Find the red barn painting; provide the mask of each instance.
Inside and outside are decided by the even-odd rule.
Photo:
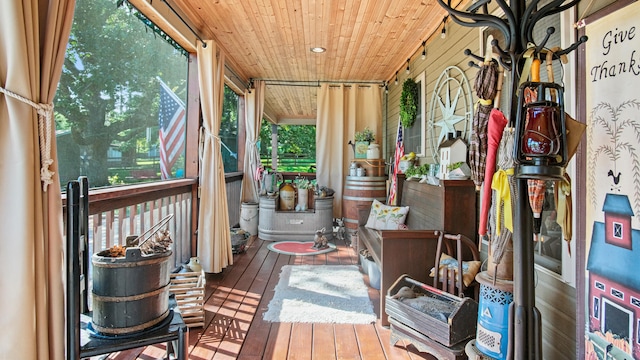
[[[640,359],[640,277],[637,273],[640,257],[640,232],[631,228],[631,217],[634,215],[627,195],[607,194],[603,206],[604,222],[594,222],[591,245],[587,262],[587,270],[589,270],[589,328],[588,337],[597,359]]]

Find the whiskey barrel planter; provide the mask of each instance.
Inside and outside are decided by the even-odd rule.
[[[126,257],[105,257],[94,254],[92,258],[93,270],[93,284],[92,299],[93,309],[92,324],[96,331],[110,335],[119,335],[133,333],[150,328],[164,320],[169,314],[169,296],[170,274],[169,262],[172,252],[168,251],[159,254],[143,255],[138,247],[126,248]]]
[[[347,176],[343,193],[342,205],[343,207],[343,216],[345,220],[345,227],[352,232],[356,230],[358,226],[358,207],[365,207],[369,208],[374,199],[376,199],[385,204],[386,200],[386,177],[368,176],[359,177],[357,176]]]

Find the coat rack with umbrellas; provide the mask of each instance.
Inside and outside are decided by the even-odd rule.
[[[528,181],[561,180],[564,176],[564,168],[568,160],[563,89],[552,81],[543,84],[535,75],[530,79],[532,63],[536,72],[536,60],[544,57],[550,50],[544,47],[554,29],[549,27],[546,38],[539,44],[534,44],[533,33],[535,25],[544,18],[571,8],[580,0],[551,0],[542,5],[539,0],[511,0],[496,0],[496,4],[505,14],[503,18],[489,14],[488,5],[491,0],[478,0],[466,9],[457,9],[450,0],[437,0],[454,22],[465,27],[491,27],[499,30],[505,40],[502,44],[495,40],[492,44],[495,60],[501,67],[510,72],[510,89],[505,89],[510,95],[511,104],[504,134],[509,130],[513,133],[512,157],[515,162],[513,172],[505,171],[507,182],[507,199],[514,207],[506,206],[504,197],[499,205],[503,212],[512,210],[513,244],[513,301],[508,310],[508,344],[506,350],[493,348],[479,354],[497,358],[507,358],[519,360],[543,358],[541,339],[541,315],[535,306],[532,210],[529,203]],[[566,49],[556,49],[551,56],[556,59],[574,50],[588,39],[583,37]],[[483,236],[483,212],[481,208],[481,216],[479,234]],[[485,188],[491,174],[484,173]],[[501,218],[507,219],[512,214],[502,214]],[[487,163],[485,167],[492,169],[494,164]],[[466,52],[475,58],[485,58]],[[476,157],[481,160],[485,154],[481,154]],[[527,100],[525,93],[532,96]],[[483,337],[492,331],[485,331]],[[551,94],[556,97],[552,102]],[[498,146],[504,145],[502,140]]]

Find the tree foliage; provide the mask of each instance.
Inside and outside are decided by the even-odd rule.
[[[238,171],[238,161],[237,157],[238,149],[238,100],[239,96],[231,89],[225,85],[224,89],[221,125],[219,135],[226,148],[223,145],[222,154],[225,172],[233,172]]]
[[[315,156],[316,144],[316,127],[312,125],[294,125],[286,124],[278,126],[278,154],[293,154],[300,155],[304,154],[308,155]],[[271,135],[272,133],[270,121],[262,120],[260,136],[261,147],[260,151],[263,156],[270,156],[271,152]]]
[[[94,186],[108,185],[107,150],[114,144],[120,146],[124,156],[135,156],[136,142],[146,138],[146,129],[155,127],[156,135],[158,126],[159,77],[182,99],[186,98],[186,78],[187,60],[182,54],[151,31],[135,16],[134,10],[127,7],[117,7],[113,1],[103,0],[83,0],[76,3],[74,21],[55,103],[57,126],[69,129],[75,143],[86,149],[90,160],[86,172]],[[157,144],[157,135],[150,137],[154,143],[146,145],[152,147]]]
[[[291,154],[301,156],[305,155],[315,159],[316,149],[316,127],[312,125],[292,125],[286,124],[284,125],[278,125],[277,129],[278,135],[278,156],[282,156],[286,154]],[[272,149],[271,140],[271,123],[264,119],[261,124],[260,141],[261,145],[260,150],[261,157],[270,157]]]

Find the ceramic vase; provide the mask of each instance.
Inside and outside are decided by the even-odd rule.
[[[197,257],[191,257],[189,262],[188,265],[189,269],[193,272],[201,272],[202,268],[201,264],[199,262],[199,258]]]
[[[298,189],[298,205],[297,209],[301,211],[306,211],[308,208],[308,193],[309,193],[308,189]]]
[[[367,150],[367,159],[379,159],[380,157],[380,151],[379,144],[374,143],[370,143]]]

